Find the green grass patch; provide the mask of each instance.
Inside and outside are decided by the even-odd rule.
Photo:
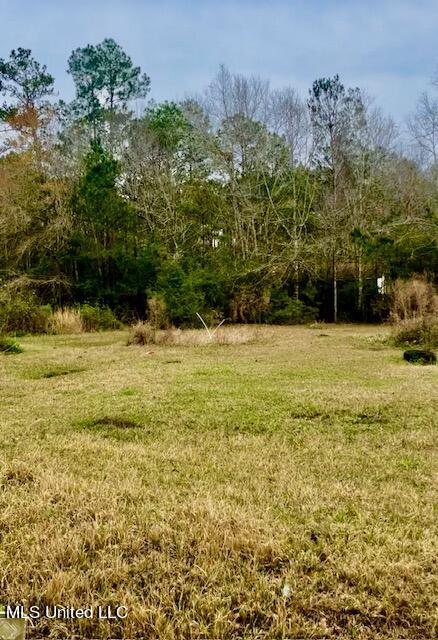
[[[138,395],[139,391],[137,389],[133,388],[123,388],[125,389],[121,389],[119,393],[120,393],[121,396],[125,396],[129,397]]]
[[[19,354],[23,352],[23,350],[18,341],[13,338],[7,337],[2,337],[0,340],[0,352],[7,354]]]

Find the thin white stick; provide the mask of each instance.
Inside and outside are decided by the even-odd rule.
[[[205,328],[207,332],[210,339],[210,340],[212,339],[212,335],[204,320],[201,315],[197,312],[196,313],[196,314],[201,321]]]
[[[224,318],[217,327],[216,327],[212,333],[213,336],[220,327],[226,320],[225,318]]]

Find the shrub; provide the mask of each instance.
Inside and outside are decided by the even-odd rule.
[[[148,306],[148,321],[150,325],[157,329],[165,329],[169,327],[169,320],[167,308],[166,304],[163,298],[160,296],[155,295],[150,297],[147,302]]]
[[[274,324],[305,324],[314,322],[318,316],[318,309],[305,305],[302,301],[294,299],[290,299],[286,306],[271,313],[268,320]]]
[[[263,321],[272,324],[304,324],[314,322],[318,316],[318,309],[305,303],[295,297],[291,297],[288,292],[284,287],[276,287],[271,290],[269,308],[263,315]],[[308,293],[313,294],[309,290]]]
[[[426,348],[433,348],[438,347],[438,295],[434,286],[423,278],[418,277],[406,281],[398,280],[394,283],[392,290],[392,298],[391,319],[394,324],[392,335],[392,342],[397,346],[422,346]]]
[[[131,327],[130,332],[128,338],[128,345],[144,345],[151,344],[155,343],[156,339],[156,330],[151,324],[147,322],[142,322],[140,321]]]
[[[7,337],[0,337],[0,351],[9,354],[14,354],[21,353],[24,351],[19,344],[15,339]]]
[[[179,262],[169,261],[163,267],[157,279],[157,291],[165,301],[169,314],[171,322],[179,326],[189,326],[196,322],[196,312],[204,310],[205,302],[205,297],[197,279],[196,274],[191,272],[187,265],[185,269]]]
[[[84,304],[79,308],[79,312],[83,325],[85,331],[93,331],[113,329],[117,329],[121,327],[121,323],[116,318],[114,314],[110,308],[106,307],[93,306],[89,304]]]
[[[123,325],[116,317],[111,309],[107,307],[103,307],[100,312],[100,330],[109,330],[122,329]]]
[[[242,323],[247,323],[260,322],[268,310],[270,305],[270,295],[269,290],[260,290],[254,287],[245,286],[236,291],[230,305],[230,315],[233,322]]]
[[[410,346],[422,346],[426,348],[438,348],[438,317],[434,316],[428,316],[417,319],[413,318],[399,322],[393,329],[392,337],[392,341],[394,345],[403,347]]]
[[[44,333],[48,331],[50,321],[51,309],[50,305],[40,306],[34,294],[29,292],[25,293],[11,293],[7,291],[3,291],[0,296],[0,330],[4,333],[17,333],[21,334],[32,333]]]
[[[79,310],[71,308],[61,308],[54,311],[50,319],[50,328],[53,333],[58,334],[76,334],[84,331],[84,327]]]
[[[398,322],[438,314],[438,295],[433,285],[421,276],[404,281],[400,279],[395,281],[391,293],[392,301],[390,317],[393,322]]]

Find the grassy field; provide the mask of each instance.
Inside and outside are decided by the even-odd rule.
[[[437,637],[437,463],[438,367],[411,366],[402,360],[400,351],[384,345],[382,327],[265,328],[246,344],[187,346],[126,347],[127,332],[22,338],[23,355],[0,355],[1,412],[0,417],[0,591],[3,601],[36,605],[92,606],[125,605],[130,611],[125,620],[88,619],[73,621],[41,619],[28,628],[28,637],[83,638],[349,638],[420,639]]]

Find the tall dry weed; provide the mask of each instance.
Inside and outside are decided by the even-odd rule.
[[[132,344],[143,345],[151,344],[162,345],[189,346],[201,346],[215,344],[228,345],[245,344],[253,342],[263,338],[273,333],[267,328],[256,326],[240,325],[228,327],[220,327],[214,334],[210,334],[204,329],[179,329],[172,327],[165,330],[156,330],[149,322],[139,322],[131,328],[128,340],[128,345]]]
[[[84,327],[79,310],[70,308],[64,308],[54,311],[50,319],[50,328],[53,333],[58,334],[77,334],[84,331]]]
[[[392,288],[392,301],[390,317],[392,322],[397,323],[410,320],[421,319],[430,316],[438,315],[438,295],[434,286],[424,278],[420,277],[416,277],[408,280],[397,279]]]
[[[392,305],[390,317],[393,324],[392,341],[397,346],[404,346],[411,345],[432,348],[438,346],[438,295],[434,286],[424,278],[418,277],[405,281],[398,279],[394,284],[392,290]]]
[[[147,302],[148,308],[148,321],[154,328],[159,329],[166,329],[170,327],[169,317],[166,305],[164,299],[158,296],[154,296],[149,298]]]
[[[127,344],[130,345],[137,345],[142,346],[156,343],[156,338],[157,330],[148,322],[139,321],[131,327],[129,332]]]

